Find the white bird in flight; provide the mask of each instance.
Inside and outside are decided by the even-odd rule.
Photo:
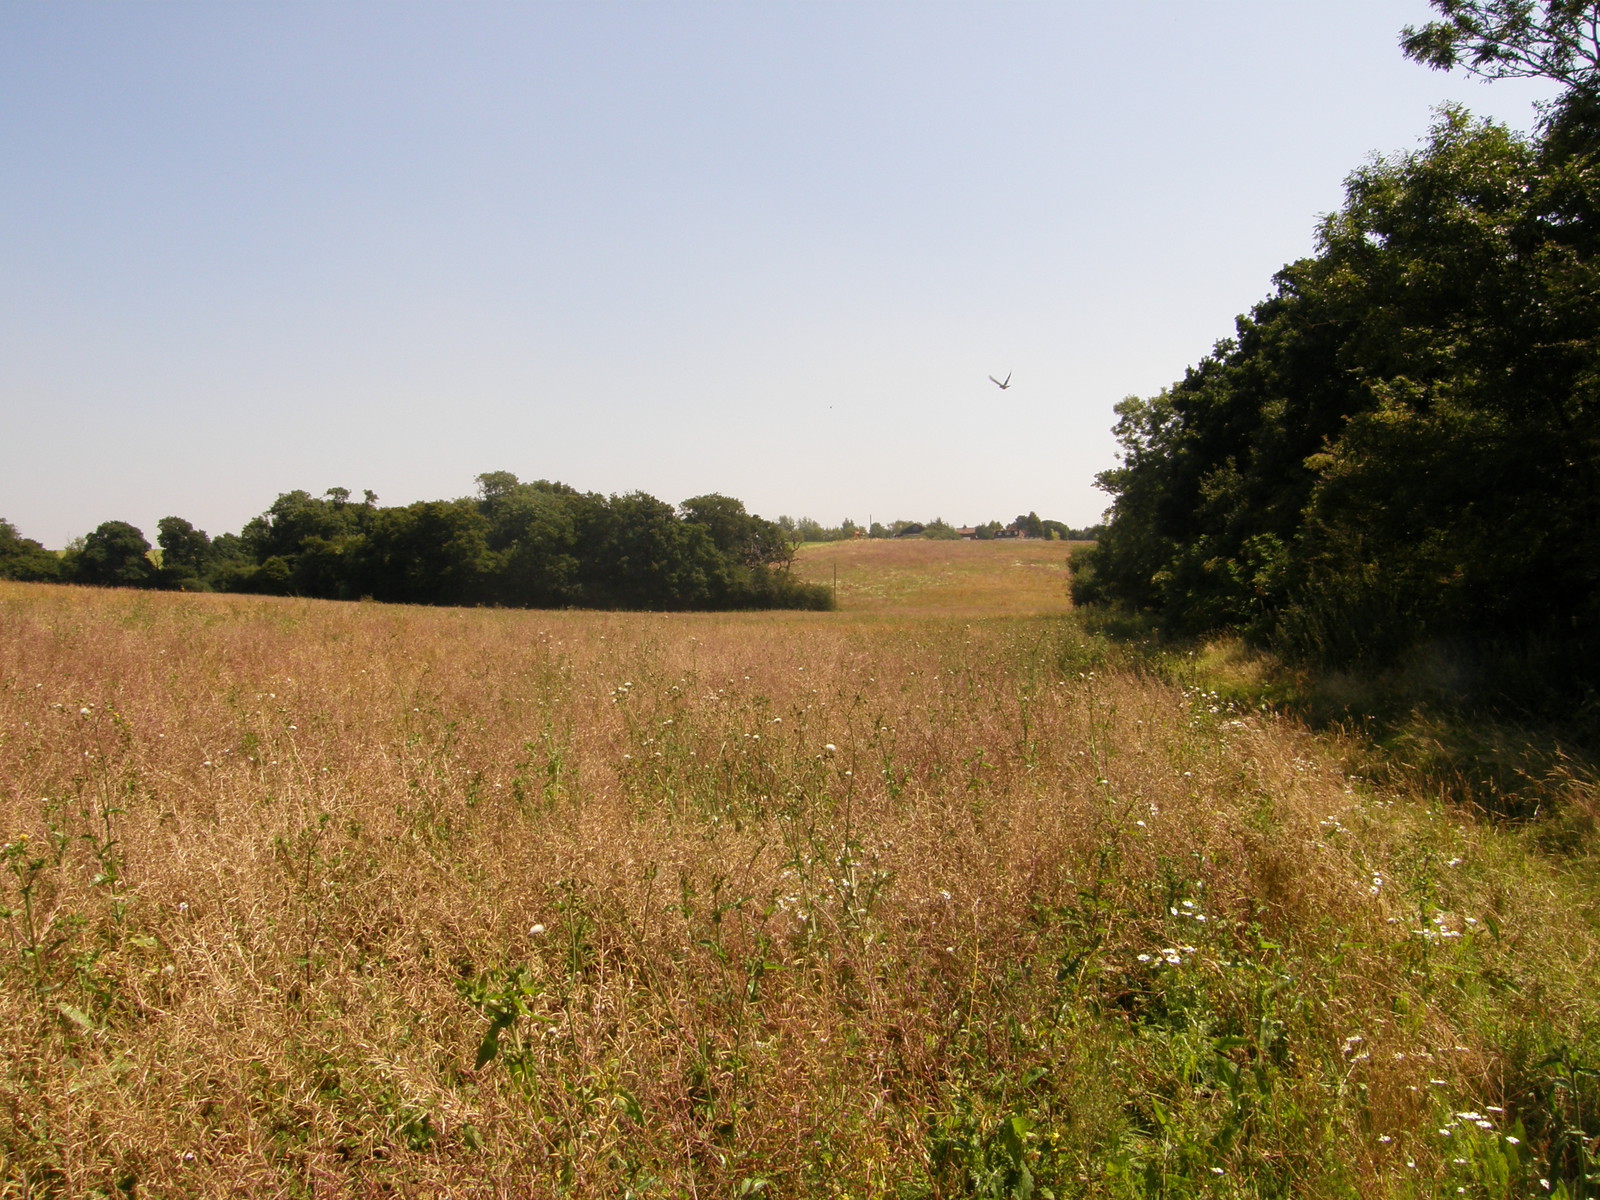
[[[995,383],[1000,389],[1004,390],[1008,389],[1010,385],[1011,373],[1008,374],[1004,382],[997,379],[992,375],[989,376],[991,382]]]

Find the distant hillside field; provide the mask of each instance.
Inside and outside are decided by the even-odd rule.
[[[1075,548],[1088,544],[1016,539],[986,540],[863,539],[804,545],[793,568],[807,582],[830,586],[837,570],[837,599],[841,612],[927,616],[1034,615],[1063,614],[1070,610],[1068,559]]]

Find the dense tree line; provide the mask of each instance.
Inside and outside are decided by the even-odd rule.
[[[0,518],[0,578],[27,581],[53,581],[60,577],[60,558],[37,541],[22,537],[10,522]]]
[[[1487,75],[1547,73],[1569,85],[1527,137],[1454,108],[1443,109],[1421,150],[1371,162],[1348,177],[1344,207],[1322,220],[1315,256],[1283,267],[1272,294],[1237,322],[1237,332],[1162,394],[1118,406],[1121,465],[1099,477],[1115,503],[1098,547],[1077,559],[1076,597],[1144,608],[1178,632],[1238,628],[1307,659],[1333,664],[1383,664],[1424,646],[1544,646],[1570,665],[1592,661],[1600,623],[1600,92],[1596,85],[1595,6],[1434,0],[1445,20],[1405,33],[1407,54],[1436,66],[1465,65]]]
[[[1081,541],[1097,539],[1101,526],[1073,527],[1052,519],[1041,519],[1035,511],[1024,515],[1019,515],[1006,526],[996,520],[974,527],[974,536],[980,540],[1013,537],[1022,537],[1051,540]]]
[[[918,538],[932,540],[955,540],[967,535],[941,518],[923,522],[900,519],[886,524],[874,521],[864,528],[847,517],[839,526],[827,527],[809,517],[796,520],[781,515],[775,523],[798,542],[827,542],[860,538],[883,539]],[[1039,518],[1034,511],[1003,524],[998,519],[972,526],[970,535],[980,540],[1021,536],[1055,540],[1093,540],[1100,527],[1073,528],[1059,521]]]
[[[358,502],[347,489],[333,488],[320,497],[301,490],[285,493],[240,532],[212,538],[180,517],[159,522],[158,551],[128,522],[108,521],[58,557],[0,521],[0,577],[90,584],[434,604],[677,610],[829,607],[828,589],[803,583],[790,574],[795,544],[776,524],[749,513],[740,501],[716,494],[694,497],[677,508],[640,492],[608,497],[545,481],[524,484],[508,471],[479,475],[477,497],[382,508],[370,491]]]

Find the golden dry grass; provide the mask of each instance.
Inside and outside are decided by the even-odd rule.
[[[1077,544],[1037,540],[992,540],[988,541],[862,539],[804,546],[796,562],[797,573],[809,582],[836,586],[836,596],[840,611],[896,616],[1010,616],[1062,614],[1070,610],[1068,558]]]
[[[446,610],[0,585],[0,811],[9,942],[0,952],[0,1195],[777,1196],[1164,1195],[1453,1195],[1530,1101],[1516,1088],[1553,1036],[1580,1047],[1593,1032],[1593,914],[1574,910],[1575,882],[1483,826],[1345,778],[1334,748],[1292,723],[1106,666],[1104,649],[1051,609],[1062,547],[902,543],[808,554],[805,570],[838,558],[843,613],[686,616]],[[1463,1127],[1446,1143],[1439,1122],[1489,1104],[1511,1109],[1492,1135]]]

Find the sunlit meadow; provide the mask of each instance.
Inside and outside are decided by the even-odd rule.
[[[1350,774],[1351,747],[1282,717],[1136,666],[1083,629],[1065,601],[1067,549],[1058,543],[917,543],[808,547],[797,569],[837,589],[840,612],[699,616],[435,609],[0,584],[0,1195],[13,1196],[1407,1196],[1592,1195],[1600,1044],[1592,788],[1574,773],[1549,783],[1563,838]]]

